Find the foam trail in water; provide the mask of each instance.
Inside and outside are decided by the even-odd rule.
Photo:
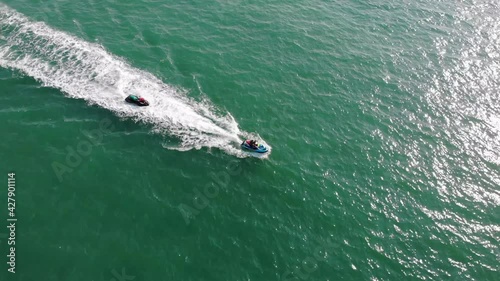
[[[0,4],[0,67],[19,70],[40,81],[43,85],[58,88],[70,97],[84,99],[90,103],[110,110],[119,116],[132,118],[153,125],[155,132],[164,133],[178,137],[181,141],[180,146],[168,147],[180,150],[205,147],[218,147],[233,155],[244,157],[235,144],[241,141],[239,135],[246,134],[238,129],[238,124],[230,114],[223,115],[217,114],[213,107],[208,101],[198,102],[191,99],[175,88],[164,83],[150,73],[134,68],[122,59],[107,52],[101,45],[87,42],[66,33],[53,29],[41,22],[33,22],[23,15],[12,9]],[[123,101],[129,93],[135,93],[143,96],[150,101],[151,106],[139,108],[131,106]]]

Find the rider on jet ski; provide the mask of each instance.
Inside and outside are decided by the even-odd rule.
[[[251,148],[256,149],[258,148],[257,142],[254,140],[249,140],[247,143],[249,144]]]
[[[136,104],[140,106],[148,106],[149,104],[148,100],[147,102],[143,97],[141,97],[134,95],[130,95],[124,100],[130,103],[132,103]]]
[[[258,141],[254,140],[249,140],[250,139],[243,141],[243,143],[241,145],[242,149],[245,149],[250,150],[257,153],[264,153],[268,152],[268,149],[263,145],[256,142]]]

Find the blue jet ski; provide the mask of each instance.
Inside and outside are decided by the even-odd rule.
[[[268,149],[264,145],[256,143],[255,141],[249,140],[245,140],[241,145],[241,146],[243,149],[258,153],[264,153],[268,152]]]

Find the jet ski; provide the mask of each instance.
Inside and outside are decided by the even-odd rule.
[[[139,106],[148,106],[149,104],[150,103],[143,98],[135,95],[130,95],[124,100],[129,103],[133,103]]]
[[[245,140],[241,145],[242,149],[248,150],[254,152],[260,153],[264,153],[268,152],[268,148],[261,144],[259,144],[254,141],[254,145],[252,145],[252,140]]]

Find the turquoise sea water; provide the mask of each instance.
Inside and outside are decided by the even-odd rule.
[[[331,0],[286,1],[200,0],[69,1],[3,0],[0,6],[0,166],[5,185],[1,189],[0,280],[137,280],[500,280],[500,94],[500,3],[494,0],[459,1]],[[16,172],[16,274],[7,272],[7,172]],[[257,158],[242,152],[237,145],[245,138],[256,138],[272,147],[268,156]],[[122,101],[129,93],[141,94],[152,103],[148,108],[136,108]]]

